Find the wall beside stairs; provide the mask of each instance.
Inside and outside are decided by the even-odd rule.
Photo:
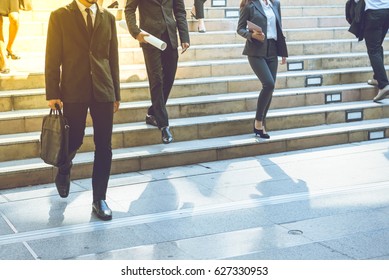
[[[389,102],[372,103],[377,89],[365,83],[373,74],[363,42],[359,42],[347,31],[348,25],[344,18],[344,0],[281,0],[284,27],[290,56],[287,66],[280,66],[273,100],[267,124],[271,140],[256,139],[252,133],[252,126],[260,84],[242,54],[244,41],[236,32],[237,18],[240,0],[226,0],[226,6],[212,6],[213,0],[206,1],[205,10],[207,33],[197,33],[197,22],[190,18],[190,10],[193,4],[193,0],[185,0],[191,39],[191,48],[180,57],[177,77],[168,106],[172,129],[176,142],[168,145],[160,144],[160,132],[155,128],[144,124],[144,118],[149,102],[148,83],[141,50],[135,40],[119,26],[124,2],[116,9],[110,11],[117,15],[120,47],[122,102],[120,111],[116,114],[113,139],[114,158],[111,173],[118,173],[241,157],[292,150],[385,138],[389,136]],[[44,54],[48,16],[52,10],[71,1],[57,0],[34,0],[34,11],[21,13],[21,27],[14,49],[22,56],[21,60],[11,62],[11,74],[0,75],[0,189],[11,188],[52,182],[57,170],[39,160],[39,137],[42,118],[48,112],[44,88]],[[74,162],[72,178],[83,178],[91,176],[93,157],[93,141],[90,117],[88,120],[85,141]],[[389,50],[389,40],[385,38],[384,49]],[[301,70],[291,70],[298,66],[302,66]],[[5,30],[9,26],[5,18]],[[307,87],[307,81],[315,84]],[[385,52],[386,60],[389,53]]]

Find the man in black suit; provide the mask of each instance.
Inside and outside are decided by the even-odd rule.
[[[70,127],[69,152],[68,162],[59,167],[55,182],[58,191],[61,197],[67,197],[69,193],[72,161],[83,141],[88,108],[93,121],[95,154],[92,178],[93,198],[92,209],[99,219],[108,220],[112,219],[112,211],[105,202],[107,188],[111,167],[112,155],[111,142],[113,123],[113,114],[118,110],[120,101],[120,89],[117,33],[114,15],[96,5],[97,0],[74,0],[73,2],[51,13],[49,22],[47,38],[45,70],[46,96],[50,108],[55,109],[56,103],[63,107],[63,114],[67,119]]]
[[[169,126],[168,114],[166,108],[166,103],[173,85],[177,68],[178,56],[178,46],[177,29],[181,40],[182,53],[189,47],[189,35],[184,0],[127,0],[125,8],[125,16],[129,31],[132,36],[139,41],[143,51],[148,77],[152,104],[149,108],[146,117],[146,123],[158,127],[161,131],[163,143],[167,144],[173,141],[173,137],[170,131]],[[168,46],[163,52],[145,41],[145,37],[148,36],[148,33],[166,42]],[[139,13],[139,28],[137,24],[136,12],[137,8]]]

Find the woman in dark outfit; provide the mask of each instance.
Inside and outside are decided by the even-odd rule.
[[[247,39],[243,54],[247,56],[251,67],[262,84],[262,89],[259,95],[253,129],[255,134],[266,139],[270,138],[265,129],[266,117],[271,102],[272,96],[274,90],[278,65],[278,56],[282,57],[281,64],[285,64],[288,54],[285,39],[282,30],[280,4],[279,0],[242,0],[240,6],[240,14],[237,29],[238,34]],[[260,27],[263,31],[251,30],[247,29],[247,20]]]

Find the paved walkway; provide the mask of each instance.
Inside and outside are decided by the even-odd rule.
[[[72,181],[70,197],[62,200],[57,194],[54,184],[0,191],[0,259],[122,259],[154,260],[227,259],[297,259],[310,260],[389,259],[389,139],[352,144],[200,164],[111,176],[107,201],[113,211],[114,219],[109,222],[98,221],[91,213],[91,200],[90,179]]]

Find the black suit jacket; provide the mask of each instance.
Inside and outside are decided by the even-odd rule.
[[[120,101],[120,87],[117,30],[116,31],[115,17],[105,9],[98,9],[95,20],[92,38],[90,43],[85,21],[75,1],[66,6],[53,11],[50,16],[47,38],[45,69],[46,95],[46,100],[56,99],[60,99],[64,102],[74,103],[79,102],[87,102],[91,100],[93,94],[94,100],[100,102],[109,102]]]
[[[252,39],[251,34],[247,28],[247,20],[252,22],[261,27],[263,32],[267,35],[267,20],[266,15],[260,2],[255,0],[240,9],[240,15],[237,28],[237,33],[243,37],[247,39],[245,47],[243,51],[243,55],[254,56],[258,56],[262,57],[267,55],[267,40],[264,40],[264,42],[259,42],[258,40]],[[277,56],[287,57],[288,55],[287,48],[284,36],[282,30],[280,2],[276,0],[272,2],[273,11],[276,17],[277,35]]]
[[[168,32],[171,45],[174,49],[178,47],[177,28],[181,43],[190,43],[187,20],[186,19],[186,14],[185,5],[183,0],[127,0],[125,8],[125,14],[126,20],[130,34],[135,38],[141,31],[141,29],[161,39],[162,34],[167,30]],[[139,11],[139,27],[137,24],[136,13],[137,7]],[[142,47],[146,47],[149,44],[142,44]]]

